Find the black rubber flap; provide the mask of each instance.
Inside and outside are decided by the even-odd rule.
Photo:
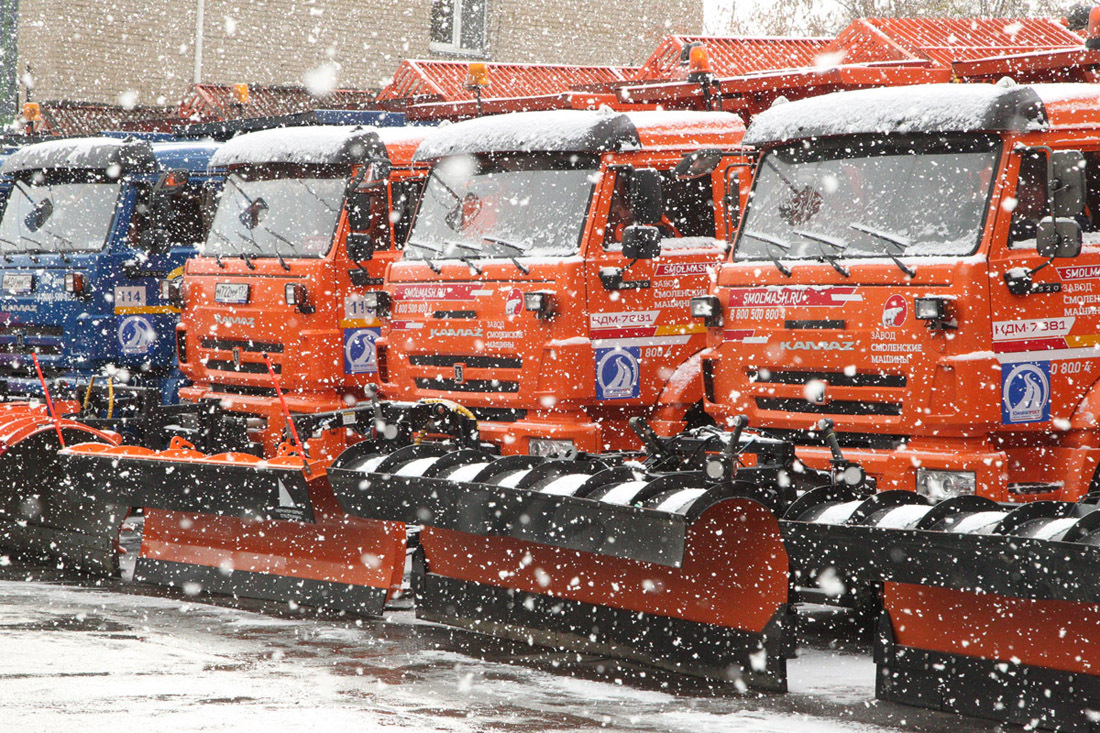
[[[406,522],[478,535],[511,537],[536,543],[675,567],[682,563],[688,522],[684,517],[670,513],[568,496],[551,495],[526,490],[421,477],[403,477],[381,473],[365,474],[333,467],[327,472],[333,490],[346,513],[363,518]]]

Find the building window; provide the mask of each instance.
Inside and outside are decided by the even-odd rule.
[[[484,56],[486,52],[486,7],[488,0],[433,0],[432,4],[430,28],[430,50],[438,52],[474,56]]]

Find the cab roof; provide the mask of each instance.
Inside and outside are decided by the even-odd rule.
[[[352,165],[379,158],[388,159],[387,145],[411,144],[410,135],[416,140],[424,133],[407,131],[399,127],[395,130],[360,126],[318,126],[278,128],[242,134],[225,143],[210,159],[210,166],[215,167],[285,163],[301,165]]]
[[[19,149],[4,161],[0,173],[7,175],[29,170],[66,169],[82,169],[103,170],[118,167],[119,172],[153,173],[158,171],[158,161],[151,144],[143,140],[130,140],[99,137],[87,137],[56,140],[28,145]]]
[[[503,152],[579,152],[596,153],[635,150],[668,146],[730,145],[739,143],[745,127],[738,116],[723,112],[618,112],[602,109],[597,111],[565,110],[522,112],[477,118],[442,127],[428,134],[416,152],[416,160],[430,160],[451,155]]]
[[[1004,86],[988,84],[930,84],[845,91],[775,105],[755,117],[745,136],[745,144],[756,145],[799,139],[861,134],[893,134],[983,131],[1011,131],[1020,132],[1043,129],[1048,126],[1047,110],[1035,88],[1030,86]]]

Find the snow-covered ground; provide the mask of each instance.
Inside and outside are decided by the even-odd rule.
[[[911,730],[962,733],[992,728],[986,723],[874,701],[874,667],[866,647],[838,652],[820,640],[790,663],[791,691],[788,695],[737,694],[669,676],[607,666],[602,660],[550,653],[416,621],[411,610],[394,611],[385,621],[362,621],[290,611],[276,604],[232,604],[227,599],[191,599],[114,579],[95,585],[46,570],[12,565],[0,568],[0,731],[140,732],[209,730],[276,731],[414,730],[419,731],[567,731],[576,730],[728,732],[733,731],[854,731]]]

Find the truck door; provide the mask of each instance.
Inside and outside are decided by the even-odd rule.
[[[993,350],[1001,366],[999,390],[1002,431],[1049,429],[1052,421],[1068,419],[1100,374],[1100,280],[1100,151],[1085,151],[1087,190],[1085,211],[1075,219],[1081,225],[1084,245],[1078,258],[1048,260],[1037,253],[1036,231],[1039,220],[1050,213],[1047,201],[1047,152],[1027,150],[1012,155],[1006,194],[1016,201],[1012,214],[998,213],[997,237],[991,252],[991,325]],[[1030,285],[1020,278],[1031,271]],[[1006,272],[1015,287],[1005,281]],[[1017,473],[1010,465],[1010,477]]]
[[[594,239],[589,243],[586,268],[590,336],[593,342],[596,378],[596,400],[608,406],[652,405],[676,369],[693,354],[703,348],[704,330],[690,319],[689,302],[692,296],[707,292],[710,271],[725,252],[725,243],[715,239],[716,223],[713,176],[679,180],[667,168],[661,174],[665,213],[656,224],[662,235],[660,258],[631,262],[622,255],[622,238],[627,226],[635,223],[630,202],[632,167],[614,167],[614,181],[598,201],[607,203],[602,224],[597,220]]]

